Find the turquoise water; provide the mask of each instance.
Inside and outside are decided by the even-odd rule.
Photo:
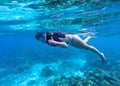
[[[0,0],[0,86],[120,86],[120,55],[119,51],[120,51],[120,0],[17,0]],[[69,45],[69,47],[65,49],[64,48],[48,46],[47,44],[43,44],[38,42],[33,36],[39,31],[62,31],[73,34],[80,34],[87,33],[96,37],[92,39],[87,43],[94,46],[104,53],[107,59],[106,63],[102,63],[100,58],[95,54],[89,51],[81,49],[77,49]]]

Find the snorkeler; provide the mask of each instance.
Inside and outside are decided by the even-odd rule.
[[[35,37],[36,39],[44,43],[46,43],[52,46],[59,46],[64,48],[68,47],[68,43],[73,46],[78,48],[83,49],[89,50],[97,54],[101,57],[101,58],[104,63],[106,59],[103,53],[102,54],[99,50],[92,46],[87,44],[88,40],[92,37],[90,36],[89,36],[83,40],[78,36],[80,35],[65,34],[67,33],[61,32],[40,32],[36,34]]]

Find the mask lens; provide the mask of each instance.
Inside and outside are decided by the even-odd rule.
[[[44,42],[46,41],[46,38],[44,33],[42,36],[38,38],[39,41]]]

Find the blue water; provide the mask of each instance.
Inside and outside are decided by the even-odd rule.
[[[22,0],[16,1],[18,0],[3,0],[5,1],[0,0],[0,86],[61,86],[53,84],[56,79],[60,79],[63,74],[65,77],[76,76],[83,78],[85,77],[86,66],[89,70],[87,71],[95,71],[92,69],[98,68],[102,70],[111,75],[114,74],[113,71],[118,73],[120,73],[119,69],[120,65],[120,52],[119,54],[120,48],[120,0],[107,0],[103,1],[95,0],[96,1],[85,0],[81,1],[77,0],[66,0],[61,1],[57,0],[51,0],[51,2],[48,0],[25,0],[27,1]],[[81,49],[77,49],[69,45],[66,49],[58,47],[53,47],[46,44],[42,44],[35,39],[34,36],[38,31],[62,31],[73,34],[77,34],[86,33],[96,37],[92,39],[87,43],[98,48],[102,52],[104,53],[107,59],[107,63],[102,63],[100,57],[95,54],[89,51]],[[120,82],[120,74],[119,77],[113,76]],[[101,85],[95,84],[98,86],[104,86],[106,85]],[[114,86],[112,83],[109,84]],[[65,85],[60,85],[63,86]]]

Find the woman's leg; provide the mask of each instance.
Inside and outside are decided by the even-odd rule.
[[[96,48],[92,46],[88,45],[87,45],[85,49],[89,50],[93,52],[94,52],[100,56],[103,62],[105,62],[106,59],[103,53],[102,53]]]
[[[91,38],[93,37],[89,36],[83,40],[86,44],[88,42],[90,38]]]
[[[79,48],[83,48],[91,51],[99,55],[102,59],[104,62],[106,60],[104,54],[99,51],[99,50],[94,47],[89,45],[86,43],[90,38],[91,37],[89,37],[84,40],[83,40],[77,35],[73,35],[73,37],[74,37],[72,42],[70,44],[75,47]]]

